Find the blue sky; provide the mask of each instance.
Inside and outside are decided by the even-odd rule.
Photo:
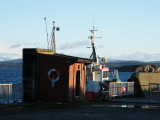
[[[13,59],[18,58],[22,56],[22,47],[28,47],[47,48],[47,44],[44,17],[47,17],[48,29],[49,34],[51,33],[52,25],[52,21],[56,21],[56,26],[60,27],[60,31],[56,32],[57,46],[57,52],[76,56],[89,57],[92,49],[85,48],[91,45],[88,37],[90,34],[89,29],[91,29],[94,24],[98,29],[96,36],[103,37],[95,40],[97,51],[100,56],[104,56],[108,58],[133,60],[160,60],[160,49],[159,45],[160,41],[160,0],[0,0],[1,4],[0,5],[0,47],[0,59],[6,59],[10,58]]]

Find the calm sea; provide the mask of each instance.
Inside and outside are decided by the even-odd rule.
[[[0,84],[6,84],[10,83],[15,84],[21,84],[22,82],[22,68],[0,68]]]
[[[15,84],[22,84],[22,68],[0,68],[0,84],[6,84],[10,83]],[[119,77],[121,81],[126,82],[130,77],[133,73],[134,72],[119,72]]]

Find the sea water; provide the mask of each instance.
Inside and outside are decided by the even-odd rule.
[[[21,103],[22,101],[23,92],[22,77],[22,68],[0,68],[0,104],[4,104],[15,103],[15,102],[17,103]]]
[[[128,80],[134,72],[120,72],[118,73],[119,75],[119,79],[123,82],[127,82]]]
[[[22,68],[0,68],[0,84],[22,84]],[[119,79],[123,82],[127,82],[127,81],[133,73],[134,72],[118,72],[119,76]]]
[[[0,68],[0,84],[22,84],[22,68]]]

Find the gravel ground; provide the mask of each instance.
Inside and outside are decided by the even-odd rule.
[[[87,104],[81,103],[76,103],[50,104],[42,103],[44,104],[39,103],[41,104],[28,104],[8,105],[0,105],[0,120],[160,120],[160,108],[154,108],[156,107],[150,108],[145,107],[143,108],[139,107],[133,108],[136,106],[134,105],[126,105],[130,107],[125,106],[120,103],[91,103]],[[117,106],[122,106],[120,107]]]

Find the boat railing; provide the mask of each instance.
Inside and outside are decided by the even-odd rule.
[[[116,97],[116,96],[120,96],[121,97],[125,95],[129,96],[130,95],[134,95],[134,82],[110,82],[109,85],[109,98]]]
[[[0,104],[7,104],[15,102],[18,102],[22,101],[23,91],[23,89],[22,84],[0,84]]]

